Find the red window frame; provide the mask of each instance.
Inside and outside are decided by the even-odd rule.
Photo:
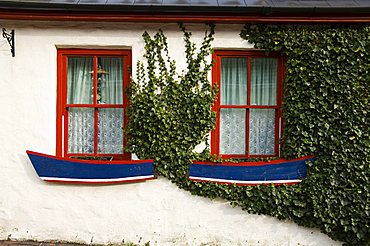
[[[89,156],[97,157],[102,156],[112,156],[115,160],[124,159],[131,159],[131,154],[126,152],[119,154],[97,154],[98,114],[98,109],[103,108],[124,108],[124,126],[126,126],[128,121],[127,112],[128,102],[128,98],[126,94],[126,88],[128,87],[130,79],[131,57],[131,50],[108,50],[97,49],[99,50],[91,49],[58,49],[57,54],[57,110],[56,123],[57,121],[56,131],[57,135],[56,140],[56,155],[61,157],[82,156],[82,157]],[[93,104],[67,104],[67,60],[69,56],[85,56],[93,57],[94,67],[94,97]],[[123,74],[123,104],[97,104],[97,75],[98,57],[105,57],[103,56],[116,57],[122,57],[124,62],[123,63],[124,67]],[[68,108],[73,108],[79,107],[90,108],[94,108],[94,154],[86,153],[68,153]],[[127,141],[124,135],[122,148],[126,145]]]
[[[264,51],[251,50],[247,51],[216,50],[213,54],[214,65],[212,71],[212,84],[218,86],[218,93],[213,109],[216,113],[216,128],[211,133],[211,154],[219,155],[223,158],[238,158],[261,157],[278,157],[280,153],[279,139],[280,139],[282,131],[282,116],[283,94],[283,88],[284,66],[283,58],[280,54],[272,52],[268,54]],[[251,58],[277,58],[277,90],[276,94],[277,98],[277,102],[276,106],[250,105],[251,69]],[[247,105],[221,105],[220,101],[221,89],[221,58],[248,58],[247,67]],[[266,108],[275,109],[275,134],[274,155],[253,155],[249,154],[249,108]],[[224,154],[220,155],[220,108],[246,108],[246,153],[241,155],[233,154]]]

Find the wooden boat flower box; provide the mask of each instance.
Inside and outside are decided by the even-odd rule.
[[[301,158],[289,160],[283,159],[269,161],[233,163],[229,162],[220,163],[195,161],[189,166],[189,179],[195,181],[213,182],[226,184],[247,185],[274,184],[296,184],[301,182],[303,178],[305,178],[307,174],[307,167],[306,162],[316,159],[312,156],[307,156]]]
[[[31,151],[26,151],[28,156],[31,161],[36,172],[41,179],[48,182],[76,183],[85,184],[110,184],[128,182],[134,182],[155,179],[154,172],[153,160],[116,160],[118,161],[94,160],[70,159],[52,156]]]

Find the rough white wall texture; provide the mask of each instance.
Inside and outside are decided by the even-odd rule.
[[[211,201],[207,199],[193,196],[162,178],[142,183],[105,186],[61,185],[45,183],[38,179],[24,151],[28,149],[49,154],[55,154],[56,124],[56,47],[129,47],[133,53],[133,66],[143,53],[143,43],[141,35],[145,29],[153,33],[161,27],[167,35],[172,56],[177,58],[179,69],[184,66],[182,39],[182,35],[175,24],[140,24],[118,23],[107,24],[87,23],[61,23],[2,21],[3,27],[16,30],[16,57],[12,59],[6,39],[0,39],[0,181],[0,239],[61,240],[88,243],[118,243],[125,242],[144,243],[150,241],[150,245],[340,245],[316,230],[299,227],[293,223],[279,221],[270,217],[247,214],[238,208],[231,208],[226,201]],[[251,48],[252,46],[239,38],[240,25],[217,26],[215,40],[213,44],[214,48]],[[194,40],[201,42],[204,29],[204,25],[190,25],[189,29],[193,32]]]

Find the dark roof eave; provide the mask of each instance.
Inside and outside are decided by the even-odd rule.
[[[184,12],[197,12],[220,13],[240,13],[264,15],[283,15],[287,14],[289,15],[296,14],[294,15],[307,14],[318,14],[322,15],[325,14],[348,15],[370,14],[370,5],[367,7],[319,7],[315,6],[297,7],[284,7],[262,6],[225,6],[195,5],[191,6],[185,5],[145,5],[117,4],[73,4],[53,3],[31,2],[0,1],[0,9],[21,10],[52,11],[87,11],[118,12],[123,11],[146,12],[167,12],[171,13]]]
[[[2,1],[0,4],[0,19],[38,19],[47,20],[48,15],[50,19],[61,20],[85,20],[89,19],[100,21],[104,21],[104,17],[112,17],[105,20],[108,21],[128,21],[135,20],[134,16],[140,16],[142,21],[188,21],[203,22],[208,19],[209,21],[234,22],[234,23],[257,20],[258,21],[299,22],[329,22],[370,22],[370,7],[289,7],[255,6],[250,7],[240,6],[178,6],[164,5],[126,5],[122,4],[116,5],[86,4],[71,4],[27,2],[22,2]],[[159,17],[163,14],[163,18]]]

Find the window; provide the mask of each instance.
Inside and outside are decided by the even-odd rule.
[[[218,154],[226,158],[266,157],[279,155],[279,140],[282,124],[281,119],[283,63],[281,57],[277,54],[266,55],[266,53],[261,51],[215,51],[214,56],[215,65],[213,68],[213,83],[218,85],[219,90],[219,94],[213,109],[217,112],[216,129],[212,132],[211,137],[212,154]]]
[[[127,121],[126,110],[128,103],[127,97],[125,92],[129,81],[129,68],[131,65],[131,52],[127,50],[88,50],[62,49],[58,51],[58,87],[57,110],[57,155],[68,157],[84,157],[89,156],[96,157],[98,156],[117,159],[130,159],[130,154],[123,151],[125,141],[123,133],[123,128]]]

